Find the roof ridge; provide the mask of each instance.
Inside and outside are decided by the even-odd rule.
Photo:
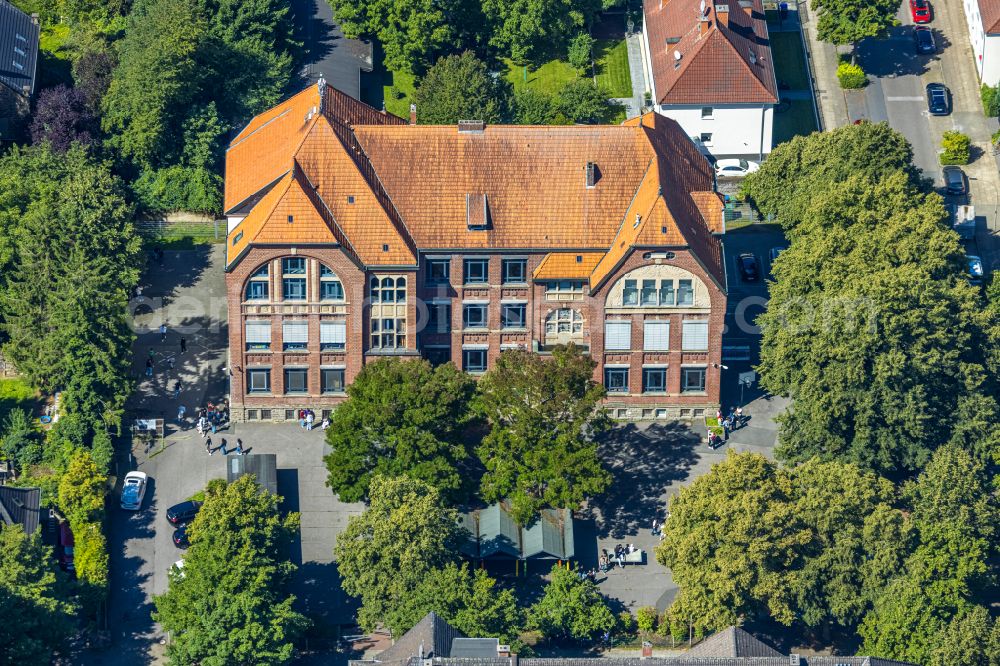
[[[283,111],[267,121],[263,123],[245,136],[243,136],[243,132],[252,125],[253,121],[262,114],[255,114],[246,124],[227,147],[227,151],[232,148],[238,145],[275,121],[283,117],[292,110],[292,102],[300,96],[315,90],[314,86],[310,86],[294,94],[279,104],[278,106],[287,106]],[[318,92],[315,93],[318,97]]]
[[[770,95],[772,94],[757,74],[753,71],[752,66],[748,61],[748,58],[741,54],[739,49],[730,37],[725,33],[730,32],[736,34],[728,25],[724,26],[725,32],[718,25],[717,21],[717,30],[736,54],[757,85],[765,94]],[[756,32],[753,28],[752,22],[753,20],[751,17],[751,30],[756,38]],[[760,58],[760,56],[754,51],[754,58]],[[740,36],[744,39],[748,38]]]

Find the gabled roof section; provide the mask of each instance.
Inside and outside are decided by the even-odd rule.
[[[713,658],[740,657],[783,657],[782,653],[758,639],[739,627],[731,626],[706,639],[686,652],[684,657],[709,657]]]
[[[762,0],[644,0],[644,12],[651,64],[658,104],[777,104],[777,88]],[[717,12],[718,7],[729,8],[727,12]]]
[[[29,535],[33,534],[39,527],[41,512],[40,506],[41,492],[40,488],[25,488],[2,485],[0,491],[0,530],[5,526],[21,525],[25,533]]]
[[[547,254],[533,273],[533,279],[538,280],[563,279],[587,279],[604,256],[605,252],[558,252]]]
[[[394,666],[408,663],[411,658],[437,658],[448,657],[455,638],[466,637],[434,612],[430,612],[419,622],[403,635],[389,648],[379,654],[375,659],[376,663]]]
[[[981,19],[985,33],[988,34],[995,34],[1000,33],[1000,0],[978,0]]]
[[[0,85],[4,85],[24,97],[29,97],[34,94],[35,88],[40,32],[38,19],[28,15],[6,0],[0,0]]]
[[[575,554],[574,532],[572,515],[569,509],[543,509],[534,523],[523,530],[522,538],[523,542],[523,557],[528,558],[542,556],[563,560],[572,558]]]

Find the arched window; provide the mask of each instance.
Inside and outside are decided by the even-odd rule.
[[[269,266],[265,264],[252,274],[247,284],[245,294],[245,300],[268,300],[269,296]]]
[[[328,266],[320,264],[320,300],[328,300],[339,301],[344,299],[344,290],[342,284],[337,276]]]
[[[284,300],[306,300],[307,296],[306,285],[306,259],[303,257],[287,257],[282,260],[282,276],[283,296]]]
[[[406,277],[372,277],[370,281],[370,298],[372,304],[381,304],[406,303]]]
[[[407,335],[406,278],[402,276],[371,276],[369,286],[371,332],[370,345],[372,349],[401,349],[407,346]]]

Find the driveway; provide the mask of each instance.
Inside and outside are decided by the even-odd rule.
[[[297,60],[300,86],[316,82],[322,75],[329,84],[355,98],[360,99],[360,74],[362,70],[369,72],[373,67],[373,53],[371,42],[346,38],[335,21],[328,0],[291,0],[294,17],[296,38],[304,44]]]

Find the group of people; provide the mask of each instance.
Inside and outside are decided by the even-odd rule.
[[[600,571],[604,573],[614,568],[615,564],[624,569],[626,555],[633,553],[637,550],[633,544],[630,543],[626,545],[620,544],[615,545],[612,554],[606,549],[602,549],[602,554],[599,560]]]
[[[228,449],[226,438],[222,438],[220,445],[217,449],[213,447],[211,437],[206,437],[206,450],[209,455],[214,455],[215,450],[221,450],[223,455],[227,455],[230,453],[234,453],[237,455],[247,455],[247,451],[243,447],[242,440],[237,438],[237,444],[235,449]]]
[[[205,408],[201,409],[197,415],[196,426],[199,433],[203,438],[207,436],[210,430],[213,435],[228,422],[228,407],[224,400],[215,406],[210,401]]]
[[[315,421],[315,415],[312,409],[299,409],[297,415],[300,427],[304,428],[309,431],[313,429]],[[325,415],[321,422],[321,429],[326,430],[330,425],[330,420]]]
[[[721,445],[728,440],[730,433],[744,426],[748,418],[744,414],[742,406],[738,407],[731,407],[729,412],[726,416],[721,409],[717,410],[717,420],[723,431],[723,435],[717,434],[714,430],[710,430],[708,436],[708,446],[713,449]]]

